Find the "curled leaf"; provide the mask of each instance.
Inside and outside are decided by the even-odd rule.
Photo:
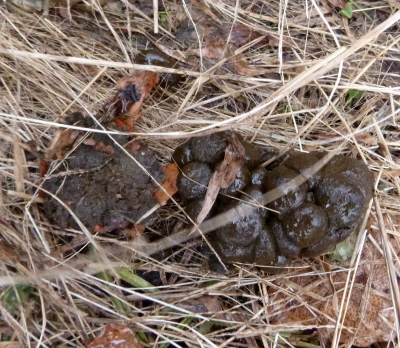
[[[63,152],[65,149],[73,144],[80,134],[79,130],[67,129],[63,129],[61,128],[56,131],[49,148],[47,156],[50,160],[55,154],[59,160],[63,158]]]
[[[120,118],[119,122],[126,126],[127,131],[132,131],[135,123],[139,116],[139,115],[143,101],[149,96],[151,91],[158,82],[160,77],[157,73],[149,71],[137,71],[129,76],[126,76],[120,79],[117,83],[118,91],[115,96],[108,100],[103,107],[103,110],[112,114],[116,118],[125,114],[129,117],[125,119]]]

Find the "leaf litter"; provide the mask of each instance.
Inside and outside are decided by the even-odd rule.
[[[102,331],[101,333],[97,335],[91,343],[86,346],[86,348],[117,348],[141,348],[142,346],[138,339],[132,331],[127,327],[122,325],[112,324],[108,324]]]
[[[80,58],[84,54],[98,71],[97,59],[102,59],[115,63],[115,67],[93,82],[94,75],[77,65],[52,60],[50,70],[47,62],[32,57],[16,61],[1,53],[2,67],[5,71],[0,84],[2,94],[7,96],[0,103],[3,120],[1,146],[2,217],[13,227],[2,231],[2,236],[12,250],[29,252],[12,265],[3,262],[3,280],[30,281],[35,276],[35,292],[28,302],[30,306],[19,306],[15,318],[26,318],[27,336],[3,310],[2,333],[28,346],[43,337],[47,344],[59,345],[66,342],[79,345],[80,323],[89,331],[111,320],[131,320],[133,330],[143,330],[147,340],[153,344],[166,335],[174,343],[201,344],[206,347],[217,345],[243,345],[246,338],[255,339],[260,346],[271,346],[278,335],[293,343],[308,340],[306,333],[292,342],[286,332],[303,330],[318,330],[323,338],[325,324],[334,327],[337,312],[347,320],[350,315],[367,317],[368,308],[362,307],[357,299],[361,294],[372,303],[382,321],[370,329],[368,340],[391,341],[397,317],[392,322],[393,305],[390,296],[396,290],[372,271],[384,259],[366,251],[380,251],[380,232],[376,230],[375,209],[371,213],[372,235],[364,242],[359,267],[366,272],[369,283],[360,279],[346,288],[352,295],[347,312],[334,304],[326,310],[315,303],[314,317],[322,318],[311,323],[291,317],[273,324],[269,321],[269,308],[285,308],[282,302],[305,305],[324,293],[339,305],[344,274],[351,274],[352,268],[345,263],[338,265],[326,259],[330,267],[322,267],[318,261],[301,260],[281,278],[267,276],[250,267],[238,267],[238,273],[222,276],[207,272],[202,265],[205,257],[198,252],[195,241],[186,244],[184,249],[163,255],[162,262],[139,255],[129,254],[130,246],[122,239],[112,239],[109,235],[95,236],[105,245],[112,245],[120,261],[130,263],[135,259],[139,270],[164,273],[164,288],[143,298],[140,291],[133,291],[125,284],[111,281],[104,283],[89,266],[97,259],[74,248],[69,254],[60,253],[58,247],[67,245],[80,230],[58,228],[46,221],[34,200],[15,199],[9,192],[16,191],[8,140],[11,131],[5,114],[25,117],[24,123],[19,123],[18,138],[22,145],[31,140],[44,153],[55,133],[50,126],[72,101],[72,111],[97,111],[105,99],[111,97],[114,82],[121,78],[120,62],[126,61],[118,46],[103,29],[108,25],[116,30],[121,24],[138,26],[152,35],[153,23],[132,10],[128,21],[109,13],[103,18],[84,17],[79,28],[59,20],[57,13],[51,11],[47,20],[31,14],[23,18],[2,8],[8,19],[3,24],[3,47],[19,51],[30,51],[33,47],[40,53]],[[337,14],[344,4],[340,1],[310,2],[280,2],[243,3],[236,8],[236,2],[207,0],[206,4],[212,13],[232,27],[236,17],[242,22],[275,31],[271,46],[245,51],[246,60],[262,69],[277,70],[280,64],[284,74],[265,74],[248,79],[223,66],[213,78],[199,87],[177,119],[173,118],[191,85],[190,73],[200,71],[200,59],[190,54],[191,47],[173,41],[179,24],[173,17],[178,11],[181,18],[186,14],[182,3],[166,4],[165,12],[167,33],[162,37],[156,36],[157,42],[174,51],[183,50],[193,64],[188,70],[188,83],[173,90],[157,90],[148,101],[135,125],[135,133],[145,138],[161,159],[167,160],[177,144],[175,132],[187,134],[200,131],[207,126],[224,122],[231,126],[238,116],[254,109],[271,93],[304,71],[316,67],[322,58],[339,50],[334,44],[335,38],[344,46],[352,47],[349,32],[357,39],[395,14],[392,1],[373,2],[356,1],[374,19],[371,23],[359,10],[349,19]],[[329,73],[288,94],[266,117],[253,119],[254,123],[239,123],[242,134],[282,152],[288,145],[302,151],[326,149],[361,157],[377,175],[377,196],[383,209],[383,217],[390,235],[390,246],[394,251],[398,241],[398,176],[390,173],[398,172],[398,123],[397,110],[398,96],[392,87],[398,82],[397,64],[398,55],[392,40],[395,31],[390,28],[380,34],[372,45],[362,47],[345,61],[341,72],[332,66]],[[176,306],[184,298],[198,296],[199,289],[222,302],[226,314],[241,314],[227,321],[228,328],[223,331],[212,330],[203,335],[197,328],[208,323],[206,316],[187,324],[178,319],[182,314]],[[161,212],[165,220],[152,225],[153,233],[172,236],[174,218],[185,225],[188,221],[168,202]],[[25,177],[25,195],[32,198],[36,192],[28,183],[39,183],[38,162],[27,154],[28,171]],[[352,323],[347,321],[335,345],[362,342]],[[105,293],[111,293],[127,303],[134,316],[127,318],[115,308]],[[366,108],[346,105],[347,89],[362,90],[366,90],[360,101]],[[139,37],[120,35],[127,48],[137,45],[142,49],[147,49]],[[389,106],[387,114],[377,119],[381,127],[373,128],[375,114],[387,102]],[[348,126],[353,133],[361,131],[371,137],[366,143],[350,137]],[[182,254],[190,248],[194,255],[189,263],[180,262]],[[43,246],[46,241],[52,248],[51,260],[47,255]],[[319,277],[316,283],[307,281],[310,271]],[[43,307],[50,325],[44,326],[41,314]],[[165,135],[157,140],[146,134],[161,132]],[[275,294],[276,283],[282,289],[283,299]],[[75,21],[80,21],[77,11],[72,8],[70,12]],[[372,297],[376,294],[384,300],[381,307]],[[177,275],[176,281],[168,284],[170,274]],[[398,257],[396,253],[392,267],[398,269]],[[189,6],[188,10],[196,22],[196,12]],[[281,38],[283,47],[282,57],[278,49]],[[74,309],[64,301],[71,297]],[[220,58],[213,58],[213,65],[220,63]],[[298,45],[286,46],[293,39]],[[382,144],[378,150],[374,137]],[[387,275],[383,267],[376,272]],[[19,92],[18,104],[12,102]],[[57,272],[40,273],[55,268]],[[327,102],[331,92],[335,97]],[[41,295],[47,300],[40,304]],[[50,123],[40,125],[37,120]],[[46,39],[46,50],[41,49]],[[296,280],[289,284],[284,279]],[[66,148],[73,146],[67,140]],[[73,269],[65,270],[64,264]]]
[[[118,126],[126,125],[126,130],[130,132],[134,130],[134,126],[139,116],[144,100],[147,99],[151,91],[158,82],[159,78],[158,74],[150,71],[137,71],[129,76],[126,76],[117,81],[118,91],[115,96],[109,99],[104,105],[103,110],[111,115],[114,119],[118,118],[119,121]]]

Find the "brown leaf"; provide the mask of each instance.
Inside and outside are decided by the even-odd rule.
[[[165,190],[165,191],[161,189],[157,191],[154,195],[160,205],[161,206],[165,205],[170,197],[174,195],[178,190],[177,183],[177,179],[179,172],[178,165],[174,163],[164,166],[164,170],[166,175],[166,178],[162,186]]]
[[[134,225],[133,226],[129,228],[125,228],[122,232],[123,235],[130,240],[138,238],[140,238],[144,232],[146,227],[145,225],[140,225]]]
[[[360,133],[358,133],[354,134],[355,139],[360,142],[367,145],[377,145],[377,139],[372,135],[368,133],[362,132]]]
[[[40,177],[43,178],[47,173],[49,169],[49,161],[44,160],[40,160],[39,165],[39,169]]]
[[[78,137],[80,133],[78,130],[70,129],[57,129],[51,142],[47,156],[50,160],[56,153],[57,159],[63,159],[63,151],[68,147],[72,145]]]
[[[142,148],[142,144],[138,141],[136,140],[129,143],[127,149],[128,152],[133,155],[137,153]]]
[[[192,49],[190,50],[192,53],[205,58],[212,59],[218,59],[223,58],[226,53],[225,52],[225,48],[228,43],[224,39],[220,37],[221,38],[213,39],[207,39],[204,47],[197,49]]]
[[[237,174],[243,165],[245,160],[245,152],[242,145],[234,133],[232,131],[227,148],[225,150],[225,156],[223,161],[218,165],[210,179],[207,190],[204,204],[196,220],[197,225],[201,223],[210,211],[214,203],[221,188],[227,188],[235,179]]]
[[[102,152],[112,155],[116,152],[115,151],[112,145],[107,145],[102,142],[97,142],[99,143],[95,143],[94,148],[99,151]]]
[[[232,63],[237,73],[244,76],[258,76],[263,74],[268,71],[263,69],[258,69],[249,67],[249,66],[245,60],[238,57],[234,57],[232,60]]]
[[[108,324],[99,335],[95,337],[93,341],[86,346],[86,348],[141,348],[142,345],[131,330],[127,327],[122,325],[112,324]]]
[[[107,233],[107,230],[100,224],[96,224],[93,229],[92,233],[96,233],[103,234]]]
[[[224,310],[220,302],[218,297],[214,296],[206,295],[204,295],[198,298],[204,305],[207,309],[207,311],[213,314],[212,317],[218,320],[225,321],[226,319],[225,315],[224,314]]]
[[[39,170],[40,178],[43,178],[47,173],[49,169],[49,161],[44,160],[40,160],[39,163]],[[47,196],[46,192],[42,191],[44,190],[39,190],[38,195],[41,198],[46,198]]]
[[[15,262],[18,257],[18,256],[15,249],[13,247],[9,246],[5,243],[4,242],[0,242],[0,261],[6,262],[10,262],[15,263]]]
[[[263,36],[264,38],[253,46],[257,48],[264,46],[269,43],[269,38],[267,33],[263,33],[253,29],[246,25],[242,24],[238,24],[233,26],[232,28],[227,28],[223,31],[227,39],[229,36],[229,42],[240,46],[252,41]]]
[[[120,79],[117,83],[118,91],[115,96],[108,100],[103,107],[104,111],[109,112],[116,118],[122,115],[126,114],[131,117],[124,119],[119,119],[126,127],[127,131],[132,131],[135,123],[139,116],[139,115],[143,101],[148,97],[151,91],[158,82],[160,77],[157,73],[149,71],[137,71],[129,76],[126,76]]]
[[[205,46],[200,49],[192,49],[191,52],[197,55],[202,56],[209,59],[221,59],[227,56],[229,61],[232,64],[236,72],[241,75],[248,76],[258,76],[265,73],[267,71],[265,70],[253,68],[250,68],[245,60],[241,58],[241,56],[234,55],[234,50],[232,44],[226,42],[225,38],[220,38],[216,39],[210,39],[206,40]]]

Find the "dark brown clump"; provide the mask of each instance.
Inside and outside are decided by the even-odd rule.
[[[317,173],[312,173],[313,166],[324,157],[324,153],[293,153],[271,171],[267,171],[256,159],[266,158],[261,149],[240,139],[246,151],[246,160],[235,181],[228,189],[221,190],[216,206],[210,216],[230,211],[230,218],[226,225],[212,232],[209,238],[214,248],[224,262],[236,262],[268,266],[267,271],[274,273],[289,265],[291,260],[300,256],[314,257],[327,252],[331,248],[348,237],[360,223],[373,193],[374,182],[372,174],[362,162],[345,156],[336,156]],[[187,141],[177,149],[173,157],[179,165],[183,165],[186,159],[199,166],[204,165],[212,169],[223,159],[227,136],[226,131],[214,135]],[[195,199],[198,203],[203,199],[211,172],[206,176],[202,176],[202,193],[197,195]],[[281,194],[264,206],[263,194],[267,192],[266,199],[271,198],[271,191]],[[189,208],[194,204],[185,192],[188,188],[184,187],[181,195],[189,202]],[[288,182],[299,181],[294,190],[287,187]],[[197,204],[195,213],[191,207],[191,215],[195,215],[201,208],[201,204]],[[246,214],[240,213],[245,206],[252,207]],[[255,169],[250,173],[248,167]],[[181,178],[180,185],[185,186]],[[227,196],[240,198],[235,200]],[[268,213],[267,208],[273,210]]]
[[[207,186],[211,176],[212,172],[209,166],[205,163],[200,162],[196,161],[192,161],[184,165],[180,174],[178,178],[178,188],[181,195],[184,199],[189,200],[199,197],[204,196],[207,190]]]
[[[154,179],[161,183],[164,179],[164,173],[161,165],[155,158],[154,152],[143,145],[138,143],[131,147],[130,153],[134,160],[114,143],[115,142],[106,135],[95,134],[93,138],[97,145],[80,145],[66,161],[66,166],[69,170],[64,173],[57,173],[56,176],[45,180],[43,185],[45,189],[55,195],[59,200],[49,195],[44,206],[44,211],[49,220],[57,224],[62,228],[71,227],[78,227],[76,220],[58,200],[62,201],[91,232],[98,225],[108,231],[125,226],[130,223],[135,223],[157,203],[153,195],[157,187],[152,179],[140,168],[139,164],[152,175]],[[127,143],[128,137],[123,139],[119,138],[118,141],[123,144]],[[147,221],[155,218],[153,214]]]

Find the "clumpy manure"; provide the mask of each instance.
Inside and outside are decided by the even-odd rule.
[[[155,153],[144,145],[136,141],[128,143],[128,136],[117,136],[113,139],[106,134],[94,133],[89,141],[79,145],[68,158],[64,160],[63,170],[54,173],[44,180],[43,188],[52,194],[47,196],[47,201],[44,207],[44,211],[49,220],[57,224],[62,228],[78,226],[77,221],[63,205],[60,201],[64,203],[90,231],[97,229],[108,231],[124,227],[131,223],[136,223],[157,204],[154,193],[158,188],[154,181],[162,183],[164,179],[164,172],[162,166],[155,158]],[[156,215],[152,214],[144,221],[148,223],[154,221]]]
[[[276,267],[270,268],[271,272],[290,264],[291,260],[300,257],[315,257],[327,252],[338,243],[346,239],[360,224],[369,202],[373,195],[374,182],[372,174],[363,162],[343,155],[336,155],[320,170],[310,176],[308,172],[326,154],[322,152],[300,153],[291,153],[271,171],[261,166],[262,160],[268,157],[266,150],[246,142],[239,137],[245,151],[245,161],[235,180],[228,188],[220,190],[215,206],[210,216],[230,211],[231,220],[224,226],[213,231],[208,237],[211,244],[222,260],[229,263],[234,262]],[[212,171],[223,158],[224,149],[227,145],[229,132],[221,132],[200,138],[190,139],[176,149],[173,158],[181,168],[181,174],[178,178],[179,195],[186,203],[191,217],[198,212],[206,194],[206,187]],[[280,193],[278,198],[264,205],[265,194],[275,189]],[[298,178],[301,183],[292,189],[288,189],[288,183]],[[243,215],[242,207],[251,205],[255,208]]]

